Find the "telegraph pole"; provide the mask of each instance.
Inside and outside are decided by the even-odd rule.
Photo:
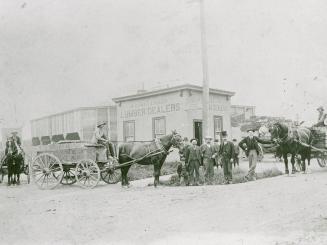
[[[208,125],[209,119],[209,85],[208,66],[207,47],[206,38],[206,34],[204,10],[204,0],[199,0],[200,2],[200,18],[201,40],[201,46],[202,62],[203,84],[202,106],[202,131],[204,135],[204,136],[209,135],[209,129]]]

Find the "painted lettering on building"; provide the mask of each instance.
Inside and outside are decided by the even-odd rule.
[[[173,104],[157,105],[145,107],[144,108],[132,109],[122,110],[121,113],[120,117],[123,118],[141,117],[144,116],[160,114],[162,113],[165,114],[173,112],[177,112],[181,110],[181,108],[180,103],[175,103]]]

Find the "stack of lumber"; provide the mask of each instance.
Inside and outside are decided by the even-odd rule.
[[[313,137],[313,141],[312,145],[317,148],[322,149],[327,148],[327,127],[316,127],[312,129]]]

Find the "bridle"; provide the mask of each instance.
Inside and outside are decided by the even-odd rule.
[[[271,140],[275,140],[278,145],[281,143],[285,143],[286,142],[288,138],[288,134],[284,134],[286,135],[284,137],[280,137],[281,131],[280,126],[276,125],[274,125],[272,126],[275,131],[276,129],[276,133],[277,137],[276,137]]]

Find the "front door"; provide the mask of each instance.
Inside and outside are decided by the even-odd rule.
[[[199,146],[202,144],[202,137],[203,139],[202,130],[202,121],[200,120],[194,120],[193,123],[194,138],[196,138]]]

